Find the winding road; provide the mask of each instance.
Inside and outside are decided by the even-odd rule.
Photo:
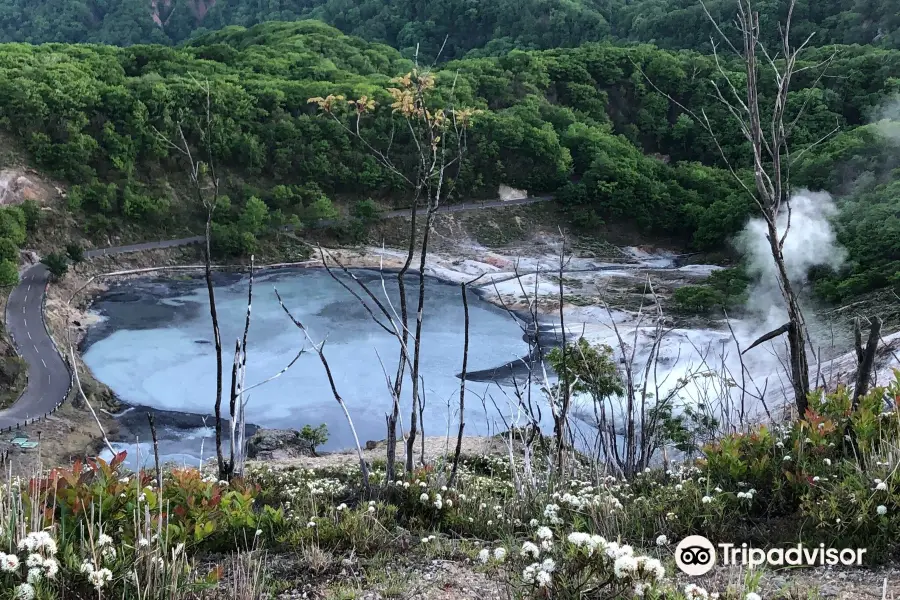
[[[26,361],[28,378],[26,389],[12,407],[0,411],[0,430],[13,429],[41,418],[54,411],[65,399],[69,391],[71,376],[66,363],[61,356],[44,323],[43,316],[44,297],[49,278],[49,272],[45,266],[39,263],[29,268],[21,275],[19,284],[12,291],[7,302],[5,318],[6,327],[18,353]],[[103,256],[182,246],[203,242],[203,235],[185,238],[90,250],[85,252],[86,257]],[[531,204],[551,200],[553,196],[538,196],[512,200],[498,200],[441,206],[438,213],[456,212]],[[381,212],[382,219],[411,215],[411,209]]]

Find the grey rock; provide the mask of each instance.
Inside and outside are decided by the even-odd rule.
[[[299,431],[288,429],[260,429],[248,440],[248,458],[255,460],[277,460],[295,458],[303,456],[315,456],[315,452],[310,442],[301,438]]]

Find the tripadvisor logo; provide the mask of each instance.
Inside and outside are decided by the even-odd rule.
[[[861,566],[863,557],[867,550],[863,548],[826,548],[824,544],[808,547],[801,544],[784,548],[773,548],[767,551],[763,549],[751,547],[747,544],[720,543],[715,545],[703,536],[688,536],[679,543],[675,550],[675,561],[680,570],[689,575],[696,576],[708,573],[716,564],[717,556],[721,556],[721,564],[725,566],[734,565],[746,566],[751,568],[764,565],[775,566]]]

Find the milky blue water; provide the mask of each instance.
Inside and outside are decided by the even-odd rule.
[[[111,387],[125,403],[165,410],[211,415],[215,396],[215,360],[206,289],[202,279],[173,286],[158,280],[154,282],[125,282],[97,301],[93,307],[106,319],[90,332],[84,359],[97,378]],[[392,408],[384,373],[394,377],[399,349],[396,340],[374,323],[362,305],[323,271],[310,269],[257,275],[254,286],[246,381],[247,387],[272,376],[285,367],[308,341],[281,310],[273,290],[276,286],[293,315],[306,325],[317,344],[325,339],[324,353],[330,364],[337,389],[347,403],[361,442],[385,439],[385,415]],[[463,341],[463,310],[459,287],[429,279],[421,360],[426,406],[424,422],[427,435],[445,435],[449,427],[456,428]],[[349,426],[331,391],[323,366],[314,352],[308,352],[282,377],[250,392],[246,413],[247,422],[270,428],[295,428],[326,423],[331,436],[324,450],[352,447],[353,441]],[[519,325],[505,312],[471,294],[469,370],[491,369],[525,355],[528,350]],[[223,343],[225,384],[223,408],[227,406],[232,358],[236,339],[242,334],[247,302],[247,278],[233,279],[217,285],[216,296]],[[485,411],[481,398],[489,396],[507,412],[508,397],[495,383],[467,383],[466,433],[485,434],[503,427],[489,397]],[[199,455],[199,443],[206,437],[206,456],[212,452],[210,431],[198,436],[197,430],[163,449],[164,454]],[[387,300],[377,273],[357,271],[383,302]],[[399,308],[395,276],[387,278],[387,290],[394,307]],[[402,407],[404,426],[409,426],[409,379]],[[411,320],[415,317],[415,279],[408,287]]]

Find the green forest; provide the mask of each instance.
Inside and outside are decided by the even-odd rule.
[[[725,168],[715,140],[678,105],[708,116],[729,163],[749,167],[749,152],[734,120],[713,95],[713,82],[722,80],[709,53],[659,48],[653,45],[589,40],[610,38],[614,29],[626,39],[649,37],[666,47],[699,46],[702,42],[663,37],[649,7],[678,2],[641,0],[619,10],[615,26],[601,16],[608,5],[567,2],[549,11],[547,2],[508,10],[524,22],[512,38],[495,4],[472,2],[469,12],[450,3],[360,5],[341,13],[342,23],[327,16],[331,1],[309,9],[346,30],[391,42],[401,49],[347,35],[319,21],[273,22],[203,33],[182,13],[183,3],[167,3],[166,26],[141,29],[139,14],[125,15],[130,2],[91,5],[96,18],[82,19],[80,0],[57,6],[55,1],[21,6],[37,23],[29,39],[113,42],[119,45],[53,43],[0,45],[0,124],[18,138],[40,166],[70,184],[69,207],[96,239],[126,229],[175,235],[199,217],[179,197],[177,180],[165,175],[184,170],[170,141],[182,123],[189,143],[200,144],[200,115],[205,113],[206,95],[200,82],[209,82],[215,135],[211,145],[216,163],[221,165],[227,202],[216,210],[216,247],[221,254],[242,255],[253,251],[258,237],[275,226],[336,217],[338,197],[371,206],[369,199],[403,204],[404,186],[363,147],[309,103],[309,98],[331,94],[374,97],[381,107],[364,119],[372,141],[390,138],[392,122],[386,90],[391,78],[411,70],[410,42],[421,39],[423,52],[458,58],[434,65],[442,104],[480,109],[455,186],[457,198],[490,197],[501,183],[556,195],[574,227],[586,232],[605,221],[630,223],[645,233],[680,240],[689,250],[723,250],[752,213],[753,203]],[[836,225],[851,257],[842,273],[814,273],[819,294],[832,301],[900,282],[900,197],[896,175],[897,138],[885,134],[885,117],[900,93],[900,50],[890,48],[891,11],[884,5],[867,4],[865,23],[882,14],[886,34],[866,40],[872,44],[811,48],[804,59],[810,67],[838,51],[827,77],[818,80],[815,68],[797,73],[788,103],[788,119],[806,107],[793,135],[792,186],[831,191],[844,207]],[[241,12],[242,2],[210,4],[204,26],[300,15],[307,9]],[[815,24],[844,32],[819,5],[800,3],[795,27],[798,37]],[[703,13],[684,0],[683,22],[669,31],[698,33]],[[4,5],[0,26],[8,40],[19,10]],[[837,127],[840,132],[808,154],[801,151]],[[410,140],[394,135],[394,152],[402,155]],[[739,77],[742,66],[723,57],[725,68]],[[443,43],[449,30],[466,32],[466,37]],[[772,94],[772,81],[762,79],[761,95]],[[852,22],[853,7],[838,12]],[[71,29],[60,31],[49,13]],[[431,29],[406,14],[412,9]],[[134,38],[113,35],[127,29]],[[739,171],[751,183],[752,172]]]
[[[427,3],[421,0],[85,0],[0,0],[0,41],[98,43],[122,46],[149,43],[173,44],[230,25],[251,26],[268,21],[289,21],[312,18],[331,24],[343,32],[400,49],[409,59],[418,45],[421,56],[433,59],[443,47],[442,57],[448,60],[470,55],[502,55],[514,49],[528,50],[573,47],[589,42],[608,41],[650,43],[669,49],[707,50],[713,29],[698,0],[451,0]],[[798,40],[815,32],[815,44],[870,44],[885,48],[900,48],[900,13],[892,0],[799,0],[793,14],[793,31]],[[787,2],[762,0],[756,4],[760,14],[765,43],[777,42],[777,23],[785,19]],[[735,4],[728,0],[709,0],[705,5],[722,24],[732,22]]]

